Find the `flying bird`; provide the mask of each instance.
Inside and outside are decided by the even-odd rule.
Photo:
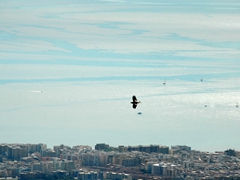
[[[137,100],[137,99],[135,95],[133,95],[132,98],[132,102],[131,103],[133,108],[136,109],[137,105],[138,104],[142,102],[138,101]]]

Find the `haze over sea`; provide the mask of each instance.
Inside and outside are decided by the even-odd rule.
[[[113,146],[124,145],[139,145],[160,144],[169,146],[174,145],[189,145],[192,149],[211,152],[233,148],[240,151],[240,107],[236,107],[240,100],[240,2],[236,0],[204,0],[200,2],[189,0],[90,0],[65,0],[51,1],[23,0],[19,1],[7,0],[0,0],[0,139],[0,143],[46,143],[50,148],[54,145],[65,144],[70,146],[77,145],[93,145],[103,142]],[[130,102],[133,94],[142,102],[136,109],[132,108]]]

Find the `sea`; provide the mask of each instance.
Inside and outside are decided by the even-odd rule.
[[[98,143],[105,143],[111,146],[148,145],[153,144],[169,146],[186,145],[195,150],[212,152],[230,149],[240,150],[240,130],[240,56],[240,2],[236,0],[227,1],[219,0],[195,2],[188,0],[171,0],[167,1],[159,0],[94,0],[90,1],[78,0],[39,1],[35,0],[26,0],[16,1],[0,0],[0,139],[0,143],[45,143],[49,148],[62,144],[70,146],[81,145],[93,146]],[[132,108],[131,100],[134,94],[140,102],[136,109]]]

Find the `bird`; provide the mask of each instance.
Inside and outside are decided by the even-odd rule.
[[[133,108],[136,109],[137,105],[137,104],[141,103],[141,101],[137,101],[137,99],[135,95],[133,95],[132,98],[132,102],[131,103]]]

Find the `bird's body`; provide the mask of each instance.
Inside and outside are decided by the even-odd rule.
[[[131,103],[133,108],[136,109],[137,105],[138,104],[142,102],[138,101],[137,100],[137,99],[135,95],[133,95],[132,98],[132,102]]]

